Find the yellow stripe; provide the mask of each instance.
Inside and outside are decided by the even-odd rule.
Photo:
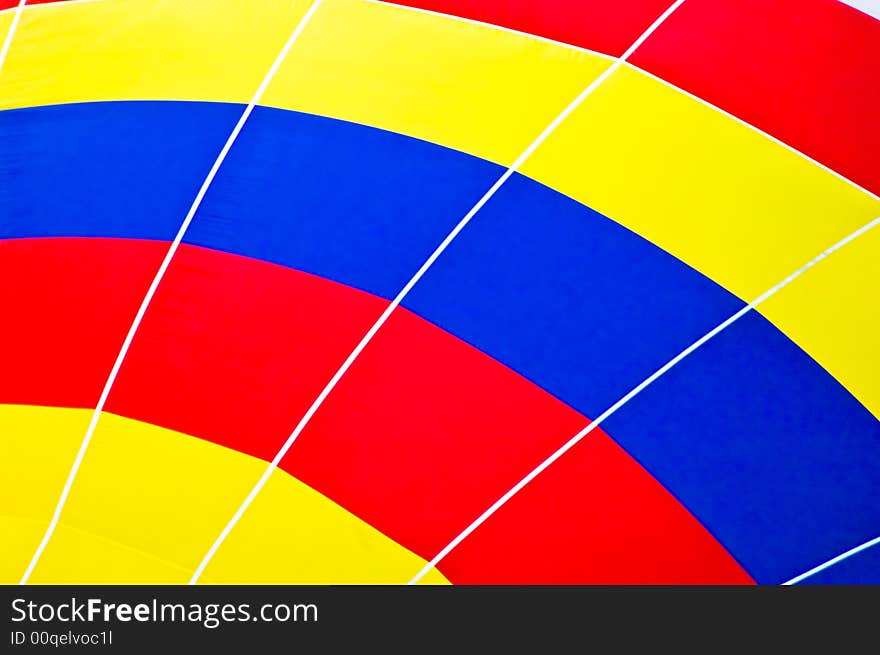
[[[202,581],[206,583],[257,584],[326,584],[330,582],[348,582],[390,584],[404,584],[424,565],[423,561],[385,537],[287,474],[276,471],[206,568]],[[447,583],[441,573],[435,572],[429,583]],[[332,511],[325,509],[324,505],[332,506]],[[401,551],[388,553],[393,549]]]
[[[105,413],[101,419],[57,529],[31,579],[36,583],[185,583],[212,542],[265,469],[265,462],[205,441],[129,419]],[[402,583],[425,565],[423,560],[318,493],[283,472],[277,472],[206,572],[205,582],[346,583]],[[0,427],[4,456],[0,462],[0,495],[4,514],[0,578],[2,582],[17,582],[44,530],[90,416],[89,410],[48,408],[0,405]],[[444,582],[442,575],[435,574],[432,582]]]
[[[239,0],[107,0],[56,7],[51,11],[33,9],[24,12],[0,82],[0,108],[22,107],[87,101],[140,99],[169,100],[207,100],[248,102],[292,30],[310,4],[307,0],[256,2]]]
[[[608,65],[607,58],[495,29],[395,7],[352,0],[325,0],[288,56],[263,100],[264,104],[358,122],[435,142],[501,163],[510,163],[563,107]],[[148,99],[209,100],[247,102],[306,7],[306,2],[245,2],[241,0],[114,0],[74,5],[49,12],[27,11],[0,85],[0,108],[105,100]]]
[[[0,584],[18,583],[48,524],[67,475],[88,425],[90,416],[88,412],[56,410],[0,405],[0,516]]]
[[[1,46],[6,37],[8,33],[13,17],[13,11],[7,11],[7,12],[0,14],[0,44]]]
[[[523,172],[585,203],[675,255],[742,298],[753,299],[831,245],[880,214],[878,201],[747,127],[640,72],[624,67],[611,76],[548,140],[525,165]]]
[[[265,104],[354,121],[421,138],[508,165],[574,97],[608,66],[609,59],[499,30],[386,5],[350,0],[332,0],[322,7],[296,45],[265,96]]]
[[[850,243],[772,298],[761,307],[762,312],[836,378],[876,416],[880,419],[880,226]]]

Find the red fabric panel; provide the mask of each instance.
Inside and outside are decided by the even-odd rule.
[[[0,377],[0,402],[75,407],[94,407],[141,301],[168,248],[168,243],[119,239],[51,238],[51,239],[0,240],[0,306],[4,315],[0,325],[0,358],[3,373]]]
[[[287,436],[343,360],[384,309],[387,301],[341,284],[270,263],[184,244],[180,248],[155,296],[129,352],[107,404],[109,411],[188,433],[270,461]]]

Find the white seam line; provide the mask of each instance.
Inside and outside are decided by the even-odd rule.
[[[15,13],[3,43],[2,48],[0,48],[0,74],[2,74],[3,67],[10,49],[12,41],[22,15],[26,0],[20,0],[18,5],[14,9]]]
[[[157,289],[186,232],[216,175],[248,119],[275,75],[289,51],[323,0],[315,0],[299,22],[272,64],[250,102],[242,113],[238,121],[212,166],[164,258],[145,296],[131,325],[95,408],[85,435],[68,476],[49,525],[19,584],[26,584],[40,558],[56,527],[73,483],[92,437],[110,392],[135,335]]]
[[[782,586],[790,586],[795,585],[808,578],[827,569],[836,564],[876,545],[880,544],[880,536],[877,537],[851,549],[783,583]]]
[[[411,290],[457,236],[477,213],[567,117],[627,59],[685,0],[676,0],[630,47],[621,57],[617,59],[573,100],[562,111],[517,158],[445,238],[391,302],[338,369],[306,412],[268,466],[261,477],[211,546],[194,572],[189,584],[195,584],[214,555],[268,480],[288,451],[343,376]]]
[[[543,461],[510,489],[462,531],[412,578],[408,584],[412,585],[420,580],[468,536],[481,525],[516,494],[574,446],[646,388],[684,359],[711,339],[832,254],[863,234],[880,224],[879,216],[821,253],[717,326],[689,346],[635,387]]]
[[[756,126],[701,97],[684,89],[665,79],[627,61],[626,66],[680,93],[708,108],[717,112],[743,126],[748,128],[774,143],[784,148],[827,173],[850,185],[873,199],[880,201],[880,195],[869,190],[829,166],[818,161],[802,151]]]
[[[760,128],[701,97],[633,63],[626,61],[625,65],[682,94],[754,131],[798,156],[876,200],[880,200],[880,196],[839,172]],[[361,0],[369,3],[386,5],[416,12],[480,26],[517,35],[526,38],[540,41],[564,48],[589,54],[606,59],[614,59],[614,57],[598,51],[499,25],[451,14],[404,5],[397,4],[392,0]]]

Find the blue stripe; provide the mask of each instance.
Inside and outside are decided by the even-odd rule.
[[[515,175],[470,223],[404,302],[405,306],[491,355],[586,415],[596,417],[664,362],[742,307],[742,302],[702,275],[639,236],[573,200],[527,178]]]
[[[500,167],[475,157],[398,134],[342,121],[258,106],[230,152],[185,237],[185,242],[293,267],[387,297],[395,295],[450,230],[503,171]],[[241,106],[212,103],[158,102],[108,102],[0,112],[0,138],[8,144],[0,161],[0,195],[9,211],[0,223],[0,238],[47,236],[91,236],[172,239],[210,167],[241,112]]]
[[[202,182],[242,110],[239,106],[218,104],[192,105],[184,103],[137,102],[121,103],[78,104],[0,111],[0,238],[63,236],[92,236],[172,240]]]
[[[689,509],[760,583],[781,583],[877,535],[880,528],[880,424],[854,397],[758,313],[750,313],[687,358],[609,419],[603,427]]]

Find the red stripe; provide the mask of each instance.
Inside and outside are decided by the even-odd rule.
[[[0,377],[0,402],[75,407],[94,407],[139,305],[168,247],[167,243],[146,241],[55,238],[55,239],[0,240],[0,307],[4,313],[0,325],[0,357],[3,373]]]
[[[628,0],[623,7],[618,0],[595,0],[587,3],[582,0],[440,0],[401,0],[394,3],[467,18],[506,27],[616,56],[621,55],[651,24],[670,5],[672,0]]]
[[[346,356],[385,308],[387,301],[332,281],[257,260],[183,244],[175,256],[132,345],[107,404],[107,410],[204,438],[269,461]]]
[[[707,100],[758,127],[871,190],[880,193],[880,168],[876,154],[880,151],[880,64],[880,21],[835,0],[689,0],[634,54],[633,63]]]
[[[406,310],[397,311],[335,389],[281,466],[424,558],[430,558],[493,501],[586,423],[586,418],[494,360]],[[388,302],[328,280],[258,261],[183,244],[171,265],[136,336],[108,403],[107,410],[192,434],[268,460],[272,457],[333,372]],[[558,463],[486,527],[488,536],[471,540],[441,567],[455,581],[717,581],[746,580],[745,575],[692,516],[599,430],[572,464]],[[0,377],[0,401],[92,407],[130,321],[167,244],[147,241],[100,239],[36,239],[0,243],[0,276],[17,284],[4,286],[0,300],[16,319],[0,323],[6,375]],[[539,530],[542,536],[502,545],[496,540],[517,531]],[[581,562],[587,552],[593,564]]]

